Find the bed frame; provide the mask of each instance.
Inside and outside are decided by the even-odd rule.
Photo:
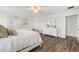
[[[37,47],[38,46],[42,47],[41,46],[41,44],[42,43],[38,42],[34,44],[21,50],[17,52],[28,52]]]

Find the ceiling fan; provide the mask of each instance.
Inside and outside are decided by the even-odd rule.
[[[41,7],[39,6],[31,6],[29,9],[34,13],[38,13],[41,9]]]

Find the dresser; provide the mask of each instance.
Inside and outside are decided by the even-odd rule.
[[[43,35],[44,34],[57,37],[57,28],[55,27],[47,27],[49,28],[45,28],[43,31]]]

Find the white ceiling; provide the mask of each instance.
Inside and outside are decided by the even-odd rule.
[[[29,6],[0,6],[0,11],[11,13],[24,16],[32,14],[33,13],[29,10]],[[68,10],[67,8],[70,6],[41,6],[41,11],[39,12],[44,13],[50,13],[48,12],[56,13]],[[79,9],[79,6],[76,6],[72,9],[74,10],[75,9]]]

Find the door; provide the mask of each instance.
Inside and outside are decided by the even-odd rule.
[[[67,16],[66,19],[66,36],[75,37],[77,37],[77,15],[70,15],[72,16]]]
[[[79,40],[79,14],[77,17],[77,30],[78,42]]]

